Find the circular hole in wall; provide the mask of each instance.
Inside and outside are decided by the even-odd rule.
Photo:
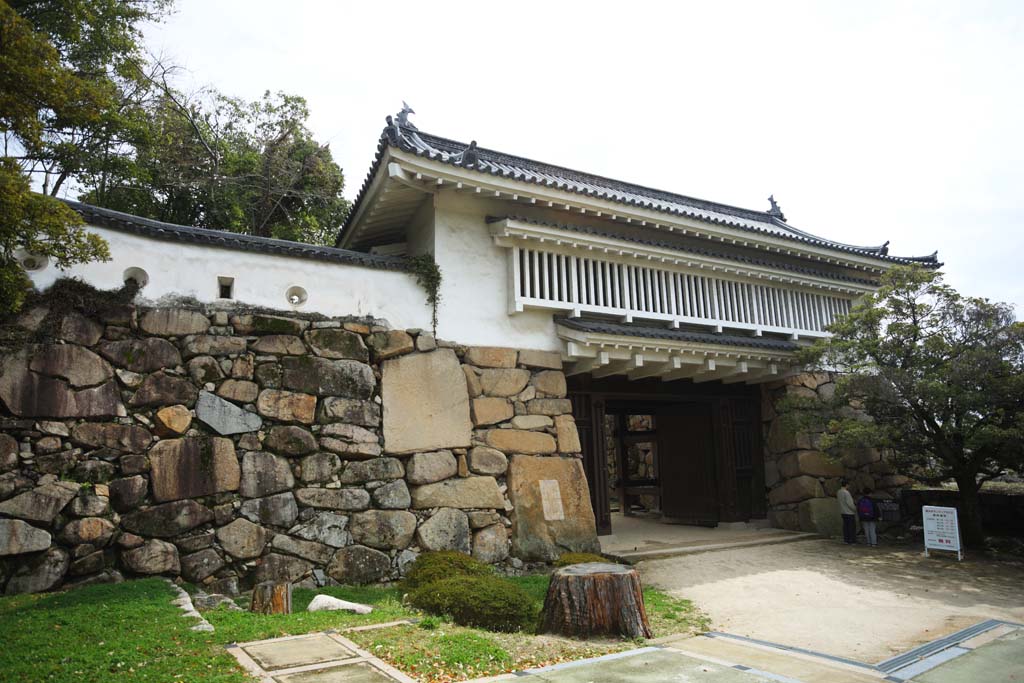
[[[34,254],[20,249],[16,255],[16,257],[19,263],[24,270],[30,272],[40,271],[46,268],[49,264],[49,259],[47,256]]]
[[[291,286],[286,292],[286,299],[291,306],[300,306],[306,302],[308,298],[308,293],[303,287],[297,286]]]
[[[148,283],[149,279],[148,273],[141,268],[135,267],[130,267],[123,272],[123,281],[127,284],[132,281],[139,288],[145,287]]]

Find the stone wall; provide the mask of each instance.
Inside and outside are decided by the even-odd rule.
[[[580,447],[558,354],[495,348],[462,348],[417,330],[391,330],[377,321],[181,306],[158,308],[111,304],[86,314],[36,308],[19,320],[31,341],[5,353],[0,370],[0,589],[8,594],[157,574],[177,576],[228,594],[268,579],[318,584],[396,580],[421,550],[455,549],[514,572],[526,561],[555,559],[562,551],[595,549],[593,518],[579,457]]]
[[[843,477],[849,479],[851,492],[857,497],[867,486],[873,489],[875,499],[890,499],[899,496],[899,490],[910,482],[908,478],[898,474],[886,456],[875,448],[848,449],[827,454],[820,449],[822,434],[795,429],[792,420],[786,420],[784,398],[792,396],[821,400],[830,400],[835,390],[834,377],[825,373],[807,373],[764,386],[762,390],[762,414],[765,451],[765,482],[768,489],[769,518],[775,527],[819,533],[831,536],[841,536],[841,522],[835,497]]]

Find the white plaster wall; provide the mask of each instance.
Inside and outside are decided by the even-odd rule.
[[[189,296],[206,303],[218,302],[218,276],[234,277],[234,300],[259,307],[320,313],[329,316],[370,316],[387,320],[393,328],[430,328],[430,313],[423,291],[407,273],[299,258],[271,255],[153,239],[91,225],[91,230],[103,237],[110,245],[111,261],[76,266],[62,272],[52,266],[31,274],[37,287],[44,289],[61,276],[77,277],[100,289],[114,289],[123,285],[125,269],[135,266],[146,271],[150,280],[139,296],[147,300],[157,301],[164,297]],[[308,291],[308,299],[302,306],[291,306],[284,293],[295,284]]]
[[[531,311],[510,315],[508,311],[508,250],[495,245],[486,225],[488,209],[502,210],[472,196],[443,190],[435,196],[434,233],[434,254],[442,272],[442,300],[439,309],[438,336],[464,344],[501,346],[523,349],[561,351],[551,312]]]

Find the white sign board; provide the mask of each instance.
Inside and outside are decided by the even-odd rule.
[[[957,509],[950,507],[922,506],[924,532],[925,552],[926,557],[930,549],[936,549],[957,552],[958,560],[962,559],[961,544],[958,524]]]

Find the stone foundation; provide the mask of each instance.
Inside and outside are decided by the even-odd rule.
[[[829,400],[835,392],[834,378],[826,373],[807,373],[762,387],[762,414],[765,451],[765,483],[768,488],[769,518],[773,525],[780,528],[818,533],[830,536],[842,536],[841,522],[835,497],[843,477],[849,479],[851,491],[857,498],[865,487],[872,487],[875,499],[898,498],[899,490],[911,482],[908,478],[898,474],[887,455],[874,448],[848,449],[828,455],[820,449],[821,434],[798,430],[785,419],[783,399],[792,396],[821,400]]]
[[[378,321],[188,307],[147,308],[119,304],[89,315],[30,310],[21,319],[34,341],[4,356],[0,377],[0,586],[8,594],[123,579],[126,575],[170,575],[229,594],[270,578],[313,585],[397,580],[420,551],[453,549],[514,570],[526,561],[550,561],[566,550],[596,550],[593,519],[579,458],[580,446],[558,354],[497,348],[463,348],[418,330],[390,330]]]

